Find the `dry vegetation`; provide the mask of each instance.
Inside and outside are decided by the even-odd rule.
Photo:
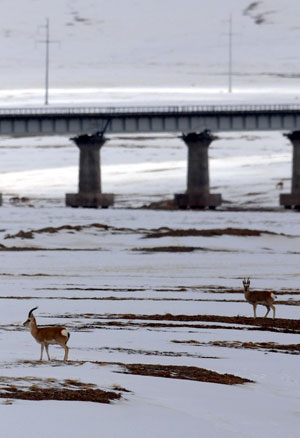
[[[54,379],[42,379],[27,377],[22,378],[2,377],[0,379],[0,398],[5,400],[18,399],[36,401],[47,400],[70,401],[83,401],[99,403],[109,403],[112,401],[120,399],[121,395],[117,392],[113,391],[105,391],[98,388],[93,384],[87,383],[83,383],[79,381],[68,379],[61,381]]]
[[[93,223],[88,225],[64,225],[57,227],[47,227],[38,229],[34,229],[26,231],[22,230],[15,234],[7,234],[4,239],[12,239],[16,238],[27,239],[33,239],[35,234],[54,234],[63,231],[71,233],[79,232],[87,230],[102,231],[108,231],[114,234],[132,233],[135,234],[143,234],[145,238],[179,237],[188,237],[193,236],[211,237],[227,235],[232,236],[255,237],[263,234],[272,235],[284,235],[268,231],[269,230],[260,230],[241,228],[230,228],[232,227],[217,229],[174,229],[167,227],[162,227],[155,229],[150,229],[138,228],[136,229],[110,226],[105,224],[97,223]]]
[[[205,229],[201,230],[193,229],[165,229],[159,229],[155,231],[148,233],[146,237],[149,238],[174,237],[193,237],[195,236],[210,237],[227,235],[232,236],[238,236],[251,237],[260,236],[263,234],[274,235],[278,234],[265,230],[259,230],[249,229],[235,228],[213,229]]]
[[[174,315],[169,313],[165,314],[144,315],[128,314],[89,314],[71,315],[66,315],[63,317],[72,318],[92,319],[96,321],[81,328],[94,328],[106,325],[120,327],[132,326],[149,327],[174,327],[207,328],[238,329],[240,330],[244,328],[251,330],[273,331],[287,333],[300,333],[300,320],[276,318],[277,319],[267,318],[258,318],[238,316],[204,315]],[[194,324],[197,322],[205,322],[210,324],[205,326],[198,324]],[[215,322],[223,325],[210,325]],[[237,323],[240,327],[232,326]],[[177,322],[181,324],[176,325]],[[110,320],[105,322],[105,320]]]
[[[195,346],[208,346],[228,348],[245,349],[258,350],[270,352],[275,353],[282,353],[298,355],[300,354],[300,344],[278,344],[274,342],[257,342],[225,341],[221,341],[217,340],[205,343],[200,342],[196,340],[180,341],[182,340],[173,340],[170,342],[181,344],[187,344]]]
[[[209,370],[192,366],[157,365],[149,364],[120,364],[126,373],[138,375],[167,378],[189,380],[230,385],[248,383],[254,383],[250,380],[229,374],[222,374]]]

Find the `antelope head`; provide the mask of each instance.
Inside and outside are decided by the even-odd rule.
[[[33,311],[34,311],[39,307],[36,307],[34,308],[29,311],[27,320],[23,323],[23,326],[29,327],[31,322],[34,320],[35,320],[33,313]]]
[[[246,281],[246,278],[243,279],[243,284],[245,292],[248,292],[250,287],[250,280],[248,277]]]

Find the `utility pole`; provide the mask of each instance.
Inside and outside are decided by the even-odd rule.
[[[40,26],[41,28],[45,28],[45,40],[39,41],[37,42],[45,44],[45,96],[45,102],[44,100],[45,105],[48,105],[49,101],[49,47],[50,43],[58,43],[59,41],[54,40],[50,40],[50,31],[49,18],[46,18],[46,23],[44,26]]]
[[[231,93],[232,91],[232,34],[232,15],[230,15],[229,20],[229,27],[228,31],[229,43],[228,64],[228,92]]]
[[[45,42],[46,48],[45,70],[45,105],[48,105],[48,100],[49,80],[49,20],[47,17],[46,22],[46,38]]]

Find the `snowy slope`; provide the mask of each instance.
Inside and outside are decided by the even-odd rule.
[[[38,0],[23,0],[21,6],[19,0],[2,0],[0,21],[1,35],[1,86],[6,89],[43,88],[45,47],[38,42],[45,39],[45,17],[50,18],[50,39],[60,42],[50,46],[51,88],[86,88],[170,86],[227,89],[228,55],[228,21],[231,14],[233,22],[233,54],[234,88],[282,88],[299,89],[297,46],[300,30],[298,23],[299,5],[298,0],[267,0],[255,2],[248,0],[212,0],[208,2],[203,0],[154,0],[150,2],[143,0]]]
[[[282,303],[276,305],[278,318],[298,318],[297,296],[293,295],[299,288],[298,280],[299,254],[295,252],[299,244],[299,221],[294,213],[251,213],[193,212],[157,212],[125,210],[76,210],[53,207],[36,208],[4,206],[2,212],[1,244],[28,248],[25,252],[1,251],[1,285],[0,296],[3,308],[0,336],[2,380],[9,378],[71,379],[94,384],[105,390],[112,389],[115,384],[132,392],[123,394],[123,399],[108,406],[94,403],[75,402],[10,400],[10,393],[0,404],[2,434],[15,438],[42,436],[51,438],[57,435],[99,437],[99,431],[110,438],[121,435],[130,438],[165,436],[178,438],[185,435],[194,438],[204,435],[213,438],[296,437],[299,426],[299,395],[300,383],[297,363],[299,353],[289,354],[262,349],[230,348],[229,343],[275,343],[281,345],[297,344],[299,334],[271,331],[260,331],[251,326],[224,324],[196,328],[192,322],[167,325],[163,317],[169,314],[234,316],[239,315],[252,316],[252,308],[242,299],[241,276],[250,274],[253,288],[276,290]],[[199,367],[245,377],[256,382],[235,386],[123,374],[118,365],[102,365],[97,362],[156,364]],[[62,348],[51,346],[52,363],[38,362],[39,346],[21,325],[29,310],[38,304],[36,315],[40,324],[65,324],[71,332],[69,365],[61,363]],[[167,226],[171,228],[224,228],[230,224],[238,228],[264,229],[293,235],[249,237],[212,237],[142,239],[142,230]],[[133,251],[139,246],[195,245],[206,249],[195,253],[146,253]],[[35,232],[33,239],[5,238],[21,229],[36,230],[46,226],[58,227],[64,224],[87,226],[80,231],[62,230],[55,233]],[[139,321],[133,315],[161,315],[166,326],[146,326],[147,320]],[[115,228],[114,232],[89,227],[96,221]],[[42,251],[31,251],[30,247],[43,247]],[[133,314],[129,322],[122,314]]]

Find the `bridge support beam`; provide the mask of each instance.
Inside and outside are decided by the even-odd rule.
[[[79,167],[79,192],[75,194],[66,194],[66,206],[77,207],[97,208],[99,207],[106,208],[114,204],[114,194],[101,194],[101,177],[100,150],[106,140],[103,135],[93,134],[95,135],[81,135],[72,139],[79,148],[80,152]]]
[[[300,209],[300,131],[294,131],[285,135],[291,142],[293,147],[292,170],[292,185],[290,194],[280,194],[280,204],[286,208],[290,208],[295,207],[296,209]]]
[[[208,148],[211,143],[216,137],[211,134],[209,130],[198,133],[183,134],[182,138],[188,148],[188,160],[187,183],[187,191],[183,194],[175,194],[174,204],[179,208],[208,208],[213,209],[222,204],[221,194],[210,194],[209,183],[209,169]]]

